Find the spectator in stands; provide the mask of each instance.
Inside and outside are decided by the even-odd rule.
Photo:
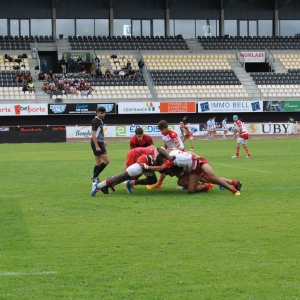
[[[75,86],[71,86],[70,89],[71,94],[74,95],[78,95],[78,94],[77,90]]]
[[[96,78],[96,74],[95,69],[92,69],[90,74],[90,78]]]
[[[51,68],[47,74],[46,78],[48,81],[48,79],[52,80],[53,79],[54,80],[55,79],[55,75],[52,70]]]
[[[135,81],[141,81],[142,80],[142,76],[140,72],[136,72],[134,76]]]
[[[129,77],[134,79],[135,75],[135,70],[131,69],[129,69]]]
[[[31,80],[28,85],[28,90],[30,93],[35,92],[34,84]]]
[[[15,76],[16,80],[16,82],[22,82],[23,80],[23,76],[21,72],[19,71],[18,71]]]
[[[55,84],[54,80],[52,80],[49,85],[50,91],[57,91],[57,88]]]
[[[100,68],[98,68],[95,70],[96,76],[96,78],[102,78],[102,72]]]
[[[75,62],[72,56],[68,59],[68,72],[70,73],[74,73],[75,66]]]
[[[25,83],[22,89],[22,90],[24,93],[24,95],[27,90],[28,92],[28,83]]]
[[[69,82],[65,82],[63,88],[63,89],[65,92],[69,92],[70,91],[70,87]]]
[[[138,61],[139,71],[141,73],[143,73],[144,62],[141,58],[139,62]]]
[[[111,73],[109,69],[106,69],[105,74],[105,79],[110,78],[112,81],[112,77]]]
[[[131,63],[130,60],[127,60],[127,64],[126,67],[128,70],[132,69]]]
[[[62,73],[66,73],[66,62],[64,58],[62,58],[60,63],[61,67]]]
[[[78,70],[79,72],[80,73],[85,74],[86,72],[85,65],[81,63],[81,65],[80,65]]]
[[[30,83],[28,82],[32,81],[32,78],[29,73],[25,72],[27,73],[24,73],[22,79],[23,77],[22,81],[25,83]]]
[[[42,89],[46,94],[47,92],[48,91],[50,87],[49,88],[49,84],[45,79],[42,85]]]
[[[41,69],[40,72],[38,75],[38,79],[41,80],[45,80],[45,75],[43,71]]]
[[[45,75],[46,73],[47,75],[47,60],[43,58],[41,62],[41,68]]]
[[[124,69],[121,69],[119,72],[119,77],[120,79],[124,79],[125,73]]]
[[[81,72],[79,70],[81,66],[81,65],[83,62],[83,60],[81,56],[78,56],[77,63],[77,72]]]
[[[129,70],[127,69],[125,74],[125,78],[129,78],[130,77]]]

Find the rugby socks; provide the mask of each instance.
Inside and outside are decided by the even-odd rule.
[[[250,152],[247,146],[244,147],[244,148],[246,152],[248,157],[252,157],[251,156]]]
[[[94,167],[93,174],[95,174],[97,170],[98,166],[99,165],[95,165]]]
[[[237,145],[236,148],[236,156],[239,157],[240,145]]]
[[[158,180],[157,185],[162,185],[163,181],[162,180]]]
[[[231,185],[236,186],[238,183],[238,181],[236,180],[232,180],[231,183]]]
[[[234,195],[237,191],[236,188],[232,188],[231,191]]]
[[[136,185],[137,185],[137,181],[135,178],[134,180],[130,180],[129,182],[131,186]]]

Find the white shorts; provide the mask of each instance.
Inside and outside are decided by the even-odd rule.
[[[247,139],[241,138],[240,137],[237,139],[237,143],[242,144],[247,144]]]
[[[139,176],[143,174],[147,177],[156,175],[155,174],[154,171],[151,171],[143,172],[143,168],[138,163],[134,163],[126,169],[126,170],[130,177],[134,177]]]

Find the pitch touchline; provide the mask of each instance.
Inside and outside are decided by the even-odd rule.
[[[269,172],[255,169],[247,168],[240,167],[234,166],[223,164],[221,165],[224,166],[225,166],[233,168],[237,168],[241,169],[254,171],[256,172],[260,172],[264,173],[273,174],[273,172]]]
[[[19,194],[15,195],[0,195],[0,198],[8,198],[15,197],[13,198],[18,197],[25,197],[25,195]]]
[[[19,272],[6,272],[0,273],[0,276],[20,276],[37,275],[51,275],[56,273],[57,272],[49,271],[45,271],[43,272],[29,272],[25,273]]]

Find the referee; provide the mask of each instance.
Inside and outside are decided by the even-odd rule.
[[[93,182],[98,181],[99,183],[99,175],[105,168],[110,162],[109,157],[108,157],[106,148],[107,146],[105,142],[104,141],[104,137],[103,120],[105,116],[106,110],[104,107],[100,106],[97,110],[97,116],[95,116],[91,123],[92,131],[91,147],[93,151],[95,158],[95,164],[93,172],[92,180]]]

